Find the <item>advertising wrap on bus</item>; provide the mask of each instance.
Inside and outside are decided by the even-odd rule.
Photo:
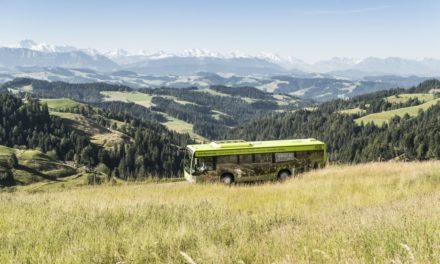
[[[184,167],[184,175],[187,180],[191,182],[222,182],[226,184],[230,184],[236,182],[242,182],[268,180],[283,180],[289,177],[294,177],[299,173],[313,169],[324,167],[326,163],[326,148],[325,143],[312,138],[310,139],[300,139],[248,142],[241,140],[219,141],[203,144],[188,145],[185,150]]]

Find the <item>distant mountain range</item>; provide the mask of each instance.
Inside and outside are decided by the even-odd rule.
[[[398,87],[411,87],[429,78],[421,77],[377,76],[365,77],[360,80],[355,80],[336,78],[330,75],[316,74],[292,75],[247,75],[221,74],[206,72],[201,72],[190,75],[149,75],[141,74],[131,71],[122,70],[109,73],[101,73],[93,70],[77,68],[72,69],[57,67],[17,67],[14,71],[7,73],[0,73],[0,83],[4,83],[12,80],[16,78],[31,78],[50,81],[60,81],[74,83],[86,83],[101,82],[125,85],[135,88],[146,88],[169,87],[181,88],[188,87],[207,88],[214,85],[222,85],[234,87],[255,87],[267,92],[288,94],[305,99],[312,99],[316,101],[326,101],[337,98],[346,98],[361,94]]]
[[[203,71],[207,72],[241,74],[239,75],[260,74],[270,75],[310,73],[326,73],[336,76],[353,79],[357,79],[367,76],[395,75],[406,76],[414,75],[427,77],[440,76],[440,60],[427,58],[419,60],[396,58],[398,57],[382,58],[369,57],[363,59],[335,58],[310,64],[293,57],[285,57],[270,53],[262,53],[254,56],[236,52],[225,54],[202,49],[191,49],[175,53],[161,52],[150,52],[142,51],[135,53],[129,52],[121,49],[109,52],[102,52],[92,49],[82,49],[70,46],[59,46],[37,43],[31,40],[25,40],[12,47],[0,47],[0,67],[8,69],[16,67],[51,67],[74,68],[86,68],[101,72],[112,72],[120,70],[132,71],[140,74],[157,75],[188,75]]]
[[[39,44],[30,40],[26,40],[13,47],[0,47],[0,83],[23,77],[51,81],[61,81],[73,83],[81,83],[102,82],[125,85],[135,88],[178,87],[191,87],[205,88],[213,85],[240,86],[252,86],[268,92],[289,94],[306,99],[325,101],[337,98],[345,98],[360,94],[398,87],[410,87],[434,76],[440,76],[440,61],[432,59],[418,60],[409,60],[397,58],[389,58],[385,59],[371,58],[360,60],[337,58],[312,64],[308,64],[292,57],[282,57],[268,53],[252,56],[236,52],[229,54],[223,54],[197,49],[186,50],[179,53],[168,53],[164,52],[150,53],[146,52],[132,53],[122,50],[104,53],[91,49],[81,49],[70,46],[56,46],[45,44]]]

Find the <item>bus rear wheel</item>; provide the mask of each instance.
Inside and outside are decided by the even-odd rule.
[[[286,170],[283,170],[279,172],[278,176],[278,180],[280,181],[284,181],[292,175],[290,171]]]
[[[226,185],[229,185],[233,183],[234,181],[233,175],[232,175],[228,173],[229,174],[223,174],[221,177],[221,182]]]

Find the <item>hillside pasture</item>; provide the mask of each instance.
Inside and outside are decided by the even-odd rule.
[[[25,185],[37,182],[42,182],[53,181],[58,178],[72,175],[76,173],[76,169],[61,162],[37,150],[24,150],[5,147],[0,145],[0,172],[9,171],[13,174],[15,184],[21,185]],[[7,163],[10,156],[15,154],[19,163],[16,168],[10,168]]]
[[[405,103],[411,99],[415,99],[416,98],[421,102],[427,102],[432,100],[435,99],[434,94],[427,94],[419,93],[415,93],[413,94],[400,94],[392,96],[386,97],[385,100],[391,103],[396,104],[401,103]]]
[[[355,108],[353,108],[341,110],[338,112],[342,114],[353,115],[360,115],[365,113],[367,111],[358,107]]]
[[[40,102],[44,104],[47,104],[48,108],[52,110],[57,110],[68,109],[82,104],[70,99],[66,98],[59,98],[55,99],[40,99]]]
[[[67,125],[79,131],[87,134],[90,138],[91,142],[102,146],[106,148],[110,148],[116,145],[128,142],[132,139],[121,132],[104,127],[89,119],[79,114],[51,111],[50,114],[62,118]],[[121,122],[117,122],[117,125],[121,125]]]
[[[130,102],[138,104],[143,106],[149,108],[152,106],[152,100],[153,96],[144,93],[136,92],[132,92],[110,91],[102,91],[101,93],[104,97],[105,102],[106,101],[115,101]]]
[[[160,113],[166,117],[167,121],[163,122],[162,124],[166,126],[169,130],[175,131],[179,133],[185,134],[187,133],[193,139],[198,142],[205,142],[208,140],[207,139],[193,132],[193,124],[180,120],[169,115],[164,113]]]
[[[14,193],[0,193],[0,257],[4,263],[189,263],[289,263],[438,263],[440,259],[440,161],[418,163],[374,163],[352,166],[334,166],[308,173],[282,183],[231,186],[213,185],[198,185],[185,183],[155,184],[141,184],[58,189],[50,192],[38,192],[21,189]]]
[[[364,124],[372,122],[380,127],[383,123],[389,122],[394,116],[398,116],[402,117],[406,114],[413,117],[418,115],[419,111],[421,110],[425,111],[430,107],[436,104],[440,101],[440,97],[439,99],[435,99],[419,105],[410,107],[405,107],[393,110],[385,111],[383,112],[370,114],[357,119],[354,121],[358,124],[361,124],[362,121]]]
[[[115,101],[132,102],[143,106],[148,108],[153,105],[151,101],[153,96],[146,94],[138,92],[101,92],[101,94],[105,96],[105,101]],[[205,138],[193,132],[193,124],[180,120],[169,115],[165,113],[157,112],[166,117],[167,121],[161,123],[169,129],[175,131],[179,133],[189,133],[190,137],[199,142],[202,142],[206,140]],[[185,105],[188,104],[195,104],[187,101],[179,100],[173,96],[160,96],[162,97],[173,100],[177,103]]]

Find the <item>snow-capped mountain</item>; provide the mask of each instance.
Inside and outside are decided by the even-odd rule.
[[[95,50],[91,49],[84,50],[69,46],[56,46],[45,44],[39,44],[31,40],[23,40],[18,45],[11,47],[0,47],[0,66],[7,68],[22,67],[53,67],[76,68],[86,68],[104,71],[110,71],[119,69],[119,65]]]
[[[342,58],[338,57],[313,63],[308,63],[291,56],[282,56],[274,53],[264,52],[254,55],[248,54],[238,51],[227,53],[221,53],[205,49],[188,49],[180,52],[152,51],[143,50],[138,52],[132,52],[121,49],[107,52],[101,52],[94,49],[84,49],[71,46],[59,46],[35,42],[31,40],[23,40],[16,46],[0,48],[0,67],[46,67],[85,68],[92,69],[102,72],[121,70],[127,70],[142,74],[170,75],[168,74],[183,75],[194,74],[202,71],[220,73],[227,73],[243,75],[248,74],[261,74],[274,75],[278,74],[325,73],[344,78],[358,79],[367,76],[394,75],[407,76],[413,75],[424,76],[440,76],[440,59],[423,59],[419,60],[398,58],[394,57],[384,58],[369,57],[362,59]]]
[[[72,46],[57,46],[44,43],[36,43],[36,42],[32,40],[27,39],[19,42],[17,46],[13,46],[10,48],[18,48],[27,49],[40,52],[46,52],[50,53],[59,52],[68,52],[77,51],[77,48],[76,48]]]

